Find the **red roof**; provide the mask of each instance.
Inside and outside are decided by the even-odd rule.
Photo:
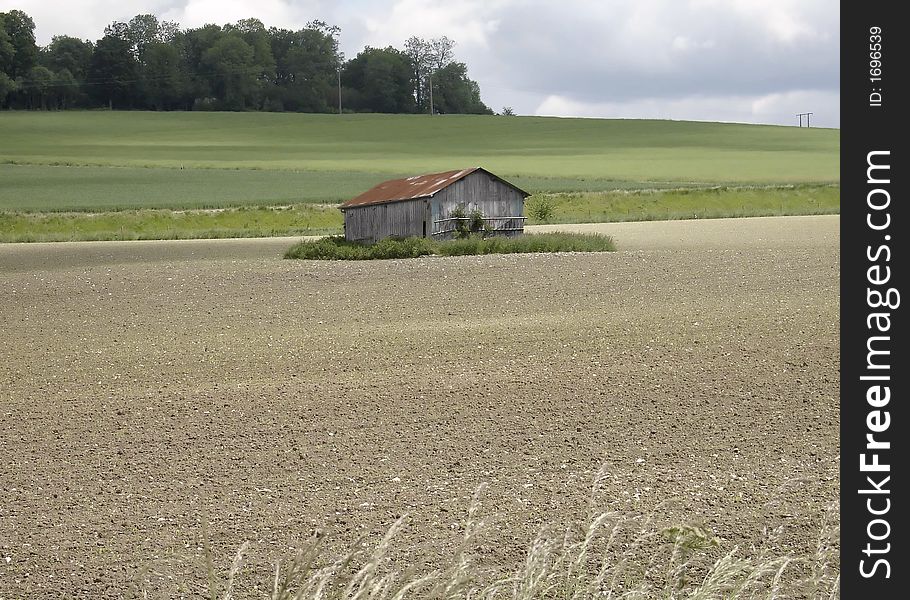
[[[489,173],[480,167],[475,167],[466,169],[414,176],[401,179],[388,180],[375,186],[369,190],[341,204],[339,208],[345,208],[430,197],[461,179],[479,170]],[[520,191],[527,196],[526,192],[500,179],[504,183]]]

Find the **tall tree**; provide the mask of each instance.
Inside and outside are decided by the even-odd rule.
[[[164,42],[169,43],[173,41],[179,29],[178,23],[168,21],[159,21],[155,14],[137,14],[128,22],[113,22],[104,29],[105,34],[120,38],[128,43],[131,52],[140,64],[144,64],[146,48],[151,44]]]
[[[419,109],[433,112],[435,102],[430,101],[436,88],[433,83],[434,74],[448,65],[453,61],[455,41],[447,37],[436,38],[428,40],[413,36],[405,41],[405,52],[411,60],[414,77],[414,96]]]
[[[9,35],[6,30],[5,25],[5,14],[0,12],[0,74],[6,74],[11,67],[13,58],[15,54],[15,49],[11,43]]]
[[[40,52],[39,62],[56,73],[66,68],[75,79],[82,80],[87,74],[93,51],[93,46],[91,42],[68,36],[54,36],[50,44]]]
[[[105,35],[96,45],[89,68],[87,82],[96,101],[107,105],[111,108],[124,108],[132,105],[139,80],[139,71],[138,64],[130,49],[129,42],[113,35]]]
[[[12,10],[5,13],[0,13],[0,24],[5,32],[6,46],[0,38],[0,61],[4,60],[8,63],[5,72],[13,79],[23,77],[37,64],[38,52],[34,34],[35,24],[31,17],[20,10]],[[8,54],[7,59],[3,58],[2,54]],[[9,57],[9,47],[13,49]]]
[[[270,36],[276,59],[276,73],[275,82],[282,92],[281,96],[283,108],[288,110],[312,112],[327,112],[337,104],[336,74],[342,60],[336,37],[340,30],[336,27],[332,27],[320,21],[314,21],[307,24],[306,28],[296,31],[270,29]]]
[[[493,111],[482,102],[478,84],[467,77],[467,68],[464,63],[456,62],[451,62],[434,73],[434,102],[439,113],[466,114],[493,114]]]
[[[259,19],[251,18],[239,20],[235,25],[226,25],[224,30],[230,33],[239,34],[240,38],[249,45],[253,52],[252,65],[254,69],[255,81],[249,92],[249,100],[254,104],[254,108],[259,108],[262,104],[265,92],[271,88],[275,78],[276,61],[273,55],[268,31]]]
[[[80,95],[78,83],[72,74],[66,67],[55,73],[52,87],[54,103],[56,108],[66,109],[72,106],[76,102]]]
[[[6,106],[6,102],[8,98],[13,92],[17,91],[19,87],[16,81],[12,79],[4,72],[0,71],[0,110]]]
[[[151,14],[140,14],[133,17],[127,25],[127,33],[132,52],[140,64],[144,64],[146,50],[149,45],[163,41],[160,35],[160,25],[156,16]]]
[[[37,65],[32,67],[23,79],[21,84],[23,93],[28,96],[28,108],[39,108],[45,111],[48,107],[48,99],[53,93],[53,86],[55,79],[53,72],[43,66]]]
[[[338,42],[340,29],[321,20],[310,21],[302,30],[268,29],[259,19],[247,18],[223,26],[211,25],[185,30],[152,14],[138,14],[126,22],[114,21],[105,28],[105,36],[94,44],[68,36],[55,36],[49,45],[39,51],[34,42],[34,21],[22,11],[0,12],[0,106],[59,108],[104,105],[114,108],[241,110],[286,110],[329,113],[338,109],[341,99],[346,109],[379,112],[492,112],[481,102],[477,83],[468,79],[466,65],[454,61],[455,42],[447,37],[427,39],[412,35],[402,49],[368,47],[346,63]]]
[[[405,54],[409,57],[411,66],[414,98],[418,109],[423,109],[426,105],[428,100],[425,97],[427,74],[430,70],[431,56],[432,50],[428,41],[416,36],[412,36],[406,40],[404,48]]]
[[[342,74],[342,82],[357,92],[349,95],[352,99],[349,103],[354,109],[388,113],[402,113],[413,112],[415,107],[412,92],[412,66],[407,55],[392,47],[381,49],[367,47],[353,59],[346,64]]]
[[[144,49],[145,62],[142,68],[142,85],[141,90],[145,103],[156,110],[164,110],[173,108],[181,103],[183,88],[183,80],[180,68],[180,56],[176,47],[172,44],[161,42],[154,42],[147,45]]]
[[[178,33],[173,42],[177,47],[181,57],[181,69],[184,81],[184,96],[189,107],[194,105],[194,101],[198,102],[207,101],[215,96],[214,88],[216,75],[212,68],[204,63],[204,55],[223,35],[222,29],[219,25],[209,24],[202,27],[191,29]]]
[[[431,39],[428,43],[429,49],[429,57],[430,71],[435,72],[444,68],[454,61],[454,51],[455,41],[445,36],[444,37]]]
[[[222,37],[209,49],[203,54],[203,65],[211,69],[214,76],[214,90],[217,97],[223,102],[223,107],[229,110],[245,110],[256,87],[259,68],[255,63],[254,49],[236,34],[230,34]]]

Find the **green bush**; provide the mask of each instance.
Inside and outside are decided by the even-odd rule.
[[[434,253],[431,241],[421,238],[388,238],[371,245],[346,241],[343,236],[329,236],[313,242],[302,242],[294,246],[286,252],[285,258],[307,259],[314,260],[363,260],[413,258]]]
[[[555,205],[552,199],[547,196],[542,195],[535,197],[527,203],[527,209],[530,216],[540,223],[549,223],[555,213]]]
[[[385,259],[414,258],[434,253],[433,252],[430,241],[423,238],[386,238],[372,245],[363,247],[366,252],[366,258],[371,259]]]
[[[341,236],[332,236],[309,242],[301,242],[286,251],[285,258],[317,260],[365,260],[414,258],[427,255],[455,256],[516,253],[587,252],[600,252],[616,250],[611,237],[594,234],[548,233],[510,237],[484,237],[480,234],[474,234],[463,238],[444,241],[435,241],[423,238],[388,238],[371,245],[347,241]]]

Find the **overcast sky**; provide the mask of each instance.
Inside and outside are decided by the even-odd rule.
[[[177,22],[184,28],[256,17],[267,25],[295,29],[316,18],[341,26],[341,47],[349,59],[366,45],[401,47],[408,36],[435,37],[445,35],[456,40],[455,57],[469,66],[469,76],[479,82],[484,102],[497,111],[509,105],[519,114],[540,115],[730,121],[796,125],[796,113],[813,111],[812,126],[839,127],[839,2],[831,0],[334,0],[0,0],[0,11],[19,7],[34,18],[39,46],[48,43],[53,35],[64,34],[95,40],[102,36],[105,25],[114,20],[126,21],[136,14],[149,13]]]

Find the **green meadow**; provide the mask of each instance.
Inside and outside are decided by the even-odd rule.
[[[285,113],[249,113],[64,111],[60,112],[0,112],[0,239],[103,239],[104,233],[80,238],[79,227],[67,226],[68,236],[39,228],[38,223],[54,221],[48,215],[59,213],[56,220],[97,218],[83,213],[106,213],[104,231],[123,231],[123,237],[250,235],[253,230],[296,235],[300,227],[299,204],[335,204],[389,178],[480,165],[536,195],[561,194],[554,219],[611,219],[618,211],[603,204],[620,191],[637,194],[655,191],[754,188],[753,198],[713,198],[713,210],[700,216],[725,216],[774,213],[800,214],[819,210],[812,206],[783,206],[781,186],[817,187],[826,198],[824,211],[832,211],[830,197],[838,194],[840,134],[838,130],[696,122],[448,115],[324,115]],[[206,223],[213,216],[203,211],[196,224],[177,232],[136,225],[147,209],[191,210],[277,206],[294,210],[273,212],[286,220],[262,228]],[[630,207],[622,220],[641,218],[670,218],[689,212],[689,206],[653,211],[645,200],[640,211]],[[570,210],[576,198],[584,198],[582,209]]]
[[[0,210],[52,212],[75,211],[103,211],[154,208],[183,209],[206,209],[248,206],[280,206],[304,203],[335,204],[359,194],[385,179],[398,176],[405,177],[408,173],[383,175],[365,172],[316,172],[280,170],[108,167],[80,166],[76,167],[0,164]],[[626,181],[518,176],[508,179],[523,189],[535,192],[572,192],[639,189],[642,184]],[[658,189],[700,186],[694,183],[650,182],[646,187]]]

